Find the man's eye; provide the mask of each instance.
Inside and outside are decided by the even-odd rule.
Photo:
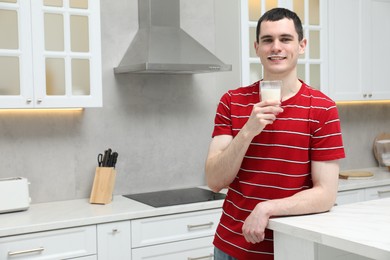
[[[289,42],[293,39],[287,38],[283,38],[282,37],[281,42]]]
[[[263,39],[262,42],[264,43],[268,43],[272,42],[272,39]]]

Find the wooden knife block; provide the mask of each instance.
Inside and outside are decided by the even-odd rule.
[[[115,184],[116,172],[114,168],[112,167],[97,167],[95,173],[95,175],[92,189],[90,197],[90,203],[97,204],[107,204],[111,202],[114,188]]]

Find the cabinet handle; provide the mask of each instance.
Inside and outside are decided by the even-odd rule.
[[[31,100],[33,99],[29,98],[27,100],[26,98],[26,103],[29,104],[33,101]]]
[[[112,232],[113,234],[118,233],[118,229],[117,228],[113,228],[115,229],[112,229]]]
[[[368,93],[368,97],[371,98],[372,96],[371,92],[369,95]]]
[[[366,98],[367,96],[367,94],[363,94],[363,98]]]
[[[34,253],[40,253],[45,250],[44,249],[43,247],[39,247],[39,248],[24,250],[16,251],[12,251],[8,252],[8,256],[13,256],[25,254]]]
[[[193,225],[188,224],[187,227],[188,230],[200,228],[205,227],[210,227],[214,225],[214,222],[210,222],[208,223]]]
[[[209,259],[214,257],[213,253],[212,255],[211,253],[210,255],[198,257],[189,257],[186,259],[190,260],[194,260]]]
[[[42,103],[42,99],[40,97],[38,100],[37,98],[37,103],[40,104]]]
[[[383,190],[381,191],[377,191],[377,194],[380,195],[378,196],[383,195],[387,193],[390,193],[390,190]]]

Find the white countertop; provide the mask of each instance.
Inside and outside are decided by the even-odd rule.
[[[157,208],[152,207],[123,197],[119,195],[114,197],[113,201],[106,205],[90,204],[87,199],[81,199],[55,202],[32,204],[27,211],[7,213],[0,214],[0,237],[27,233],[80,226],[87,225],[149,217],[218,208],[222,208],[223,200],[212,201],[174,206]],[[363,180],[340,180],[339,187],[340,191],[347,190],[386,185],[390,185],[390,173],[384,169],[374,168],[366,169],[374,173],[374,178]]]
[[[383,168],[373,167],[375,168],[357,169],[360,171],[368,171],[373,173],[375,175],[371,178],[367,179],[356,179],[350,180],[340,179],[339,182],[339,191],[353,190],[356,189],[367,188],[388,185],[390,185],[390,173],[388,169],[387,168]]]
[[[112,202],[106,205],[90,204],[88,199],[83,199],[55,202],[34,204],[26,211],[7,213],[0,214],[0,237],[42,231],[103,223],[118,221],[157,216],[217,208],[222,208],[223,200],[219,200],[166,207],[156,208],[149,206],[121,196],[115,196]]]
[[[390,198],[386,198],[338,206],[334,207],[330,212],[325,213],[300,216],[276,218],[270,220],[269,224],[269,228],[273,230],[310,241],[357,254],[374,259],[390,259]]]

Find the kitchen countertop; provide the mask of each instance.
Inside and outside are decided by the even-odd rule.
[[[275,231],[308,241],[338,249],[374,259],[390,259],[390,198],[381,199],[368,201],[343,205],[334,207],[331,211],[326,213],[301,216],[275,218],[270,220],[269,224],[269,228]],[[298,250],[305,250],[304,252],[311,251],[300,247]],[[283,257],[280,259],[291,259],[289,258]],[[288,247],[284,243],[283,247]],[[306,259],[316,259],[310,257]],[[274,242],[277,243],[276,237]],[[294,246],[299,245],[295,243]]]
[[[31,204],[29,209],[25,211],[0,214],[0,237],[50,230],[80,226],[97,224],[118,221],[157,216],[211,209],[217,209],[222,207],[223,200],[219,200],[165,207],[155,208],[123,197],[119,195],[114,197],[113,201],[106,205],[90,204],[88,199],[82,199],[43,203]],[[340,180],[339,191],[387,185],[390,185],[390,173],[384,169],[375,168],[363,169],[374,172],[374,178],[362,180]]]
[[[32,204],[27,211],[6,213],[0,214],[0,237],[28,233],[57,229],[88,225],[141,218],[203,210],[221,208],[224,200],[219,200],[195,203],[174,206],[155,208],[118,195],[114,197],[113,201],[107,205],[90,204],[88,199],[81,199],[46,203]]]
[[[388,185],[390,185],[390,173],[388,169],[384,168],[375,167],[373,168],[357,169],[360,171],[368,171],[373,173],[374,175],[372,178],[359,180],[357,179],[350,180],[342,179],[339,180],[339,191],[353,190],[356,189],[367,188]]]

